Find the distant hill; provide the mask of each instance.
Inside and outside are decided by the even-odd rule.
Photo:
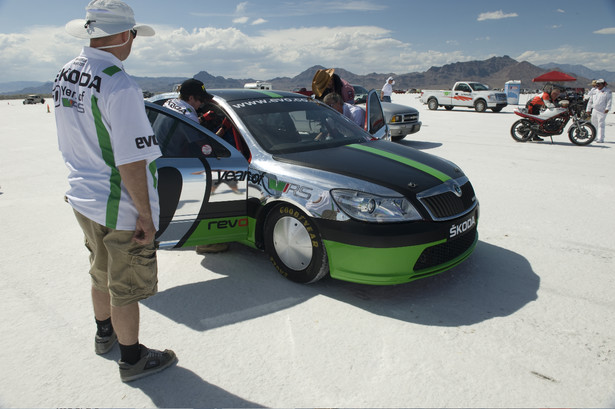
[[[559,64],[551,62],[553,63],[543,64],[538,67],[550,70],[556,69],[558,70],[567,72],[576,77],[575,73],[576,74],[587,78],[594,79],[604,79],[607,83],[611,83],[615,82],[615,72],[612,72],[604,70],[592,70],[582,65]]]
[[[566,85],[573,87],[586,87],[592,78],[603,78],[608,82],[615,81],[615,73],[604,71],[593,71],[581,65],[571,65],[550,63],[539,67],[525,61],[519,62],[507,56],[502,56],[480,61],[457,62],[439,67],[431,67],[427,71],[402,74],[388,73],[372,73],[364,75],[355,74],[342,68],[335,68],[335,72],[351,84],[358,84],[370,89],[380,89],[389,76],[393,76],[396,82],[393,88],[402,90],[435,88],[440,89],[450,88],[456,81],[465,80],[483,82],[496,89],[504,88],[504,84],[510,80],[521,80],[523,88],[539,89],[543,84],[533,83],[532,79],[557,67],[562,71],[576,77],[577,81]],[[278,77],[264,81],[271,82],[274,89],[289,90],[299,87],[311,88],[311,81],[316,71],[326,67],[314,65],[294,77]],[[184,81],[186,77],[134,77],[143,90],[153,93],[169,92],[177,85]],[[205,83],[208,89],[223,88],[243,88],[245,83],[257,81],[251,78],[237,79],[214,76],[203,70],[194,76]],[[39,94],[51,95],[52,82],[40,83],[29,83],[19,90],[5,91],[1,90],[13,88],[20,83],[0,83],[0,93],[5,98],[11,95]]]

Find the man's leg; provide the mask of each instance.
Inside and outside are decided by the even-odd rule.
[[[140,314],[138,301],[124,306],[119,307],[115,306],[111,306],[111,315],[114,328],[117,334],[120,345],[128,346],[138,344]]]

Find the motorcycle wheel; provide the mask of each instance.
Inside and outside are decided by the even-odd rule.
[[[592,124],[588,123],[584,123],[577,126],[573,124],[569,129],[568,133],[570,141],[575,144],[581,146],[589,145],[590,143],[594,141],[596,134],[596,129]]]
[[[512,125],[511,130],[511,135],[514,140],[518,142],[525,142],[531,139],[532,135],[530,128],[525,120],[518,120]]]

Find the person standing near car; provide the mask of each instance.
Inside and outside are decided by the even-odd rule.
[[[386,102],[391,102],[391,97],[393,93],[393,89],[392,87],[395,83],[394,78],[389,76],[381,91],[381,101]]]
[[[361,107],[353,105],[344,102],[340,94],[334,93],[329,93],[324,97],[323,102],[339,112],[351,120],[364,130],[365,128],[365,111]]]
[[[335,73],[335,69],[331,68],[332,69],[318,69],[314,76],[312,83],[312,90],[316,99],[322,101],[324,97],[330,93],[336,93],[342,96],[345,103],[354,104],[355,93],[354,88],[345,80]]]
[[[591,95],[588,102],[586,110],[588,114],[591,114],[591,121],[597,131],[596,142],[599,143],[603,143],[605,138],[606,116],[611,108],[612,102],[612,94],[603,78],[596,81],[596,89]]]
[[[95,336],[95,353],[102,355],[110,351],[117,340],[120,350],[119,370],[121,380],[127,382],[161,371],[177,361],[175,353],[169,350],[160,351],[147,348],[139,343],[139,301],[157,293],[157,262],[154,241],[159,219],[159,201],[156,189],[157,171],[154,160],[161,154],[145,111],[142,90],[124,70],[122,62],[129,57],[134,39],[138,36],[154,36],[152,27],[135,23],[133,10],[120,0],[93,0],[86,6],[86,20],[73,20],[66,24],[66,31],[76,37],[89,40],[89,46],[84,47],[80,55],[65,65],[56,77],[53,90],[59,149],[69,170],[70,189],[65,194],[85,235],[85,244],[90,253],[91,294],[97,328]]]

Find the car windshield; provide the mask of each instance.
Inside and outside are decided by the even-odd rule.
[[[255,100],[232,101],[230,105],[240,117],[258,144],[266,151],[273,154],[308,151],[368,141],[372,136],[344,116],[325,105],[312,99],[287,97],[285,98],[266,98]]]
[[[487,85],[480,83],[470,83],[470,87],[471,86],[473,90],[478,91],[484,91],[489,90],[489,87]]]

